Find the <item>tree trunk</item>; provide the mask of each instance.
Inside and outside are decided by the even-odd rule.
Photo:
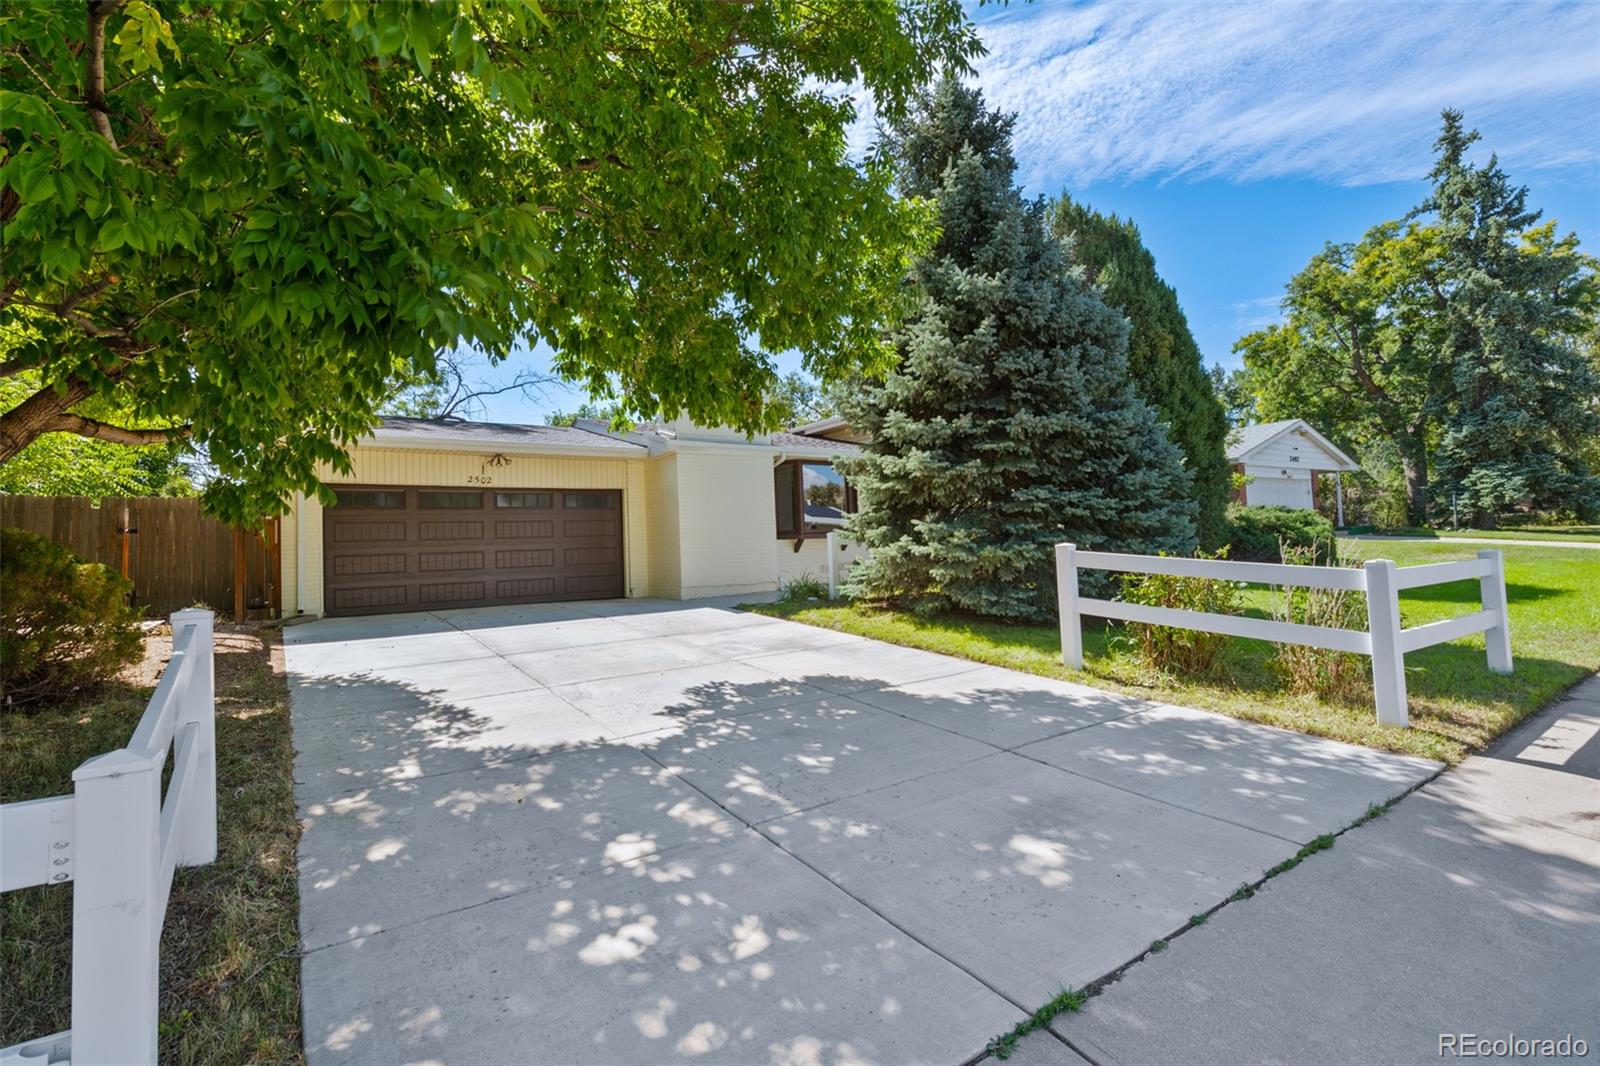
[[[52,387],[42,388],[0,417],[0,465],[7,463],[40,436],[57,428],[71,406],[87,398],[92,391],[88,383],[78,380],[69,381],[65,392],[58,392]]]
[[[1429,472],[1427,446],[1420,433],[1401,437],[1398,441],[1407,495],[1407,520],[1409,525],[1416,527],[1427,525],[1428,513]]]

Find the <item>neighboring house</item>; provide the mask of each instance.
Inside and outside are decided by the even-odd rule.
[[[1303,420],[1290,419],[1247,426],[1235,431],[1230,438],[1227,454],[1235,472],[1246,476],[1247,481],[1239,494],[1239,501],[1252,506],[1276,506],[1305,509],[1314,509],[1320,503],[1317,474],[1335,473],[1337,525],[1344,526],[1341,473],[1358,471],[1359,465]]]
[[[832,456],[860,451],[848,426],[837,418],[759,437],[679,422],[615,434],[602,422],[587,420],[561,427],[389,418],[352,449],[350,475],[319,471],[339,502],[331,507],[297,494],[283,523],[282,582],[286,614],[366,614],[579,599],[652,596],[679,599],[773,591],[802,574],[826,578],[826,537],[855,507],[854,493],[830,464]]]

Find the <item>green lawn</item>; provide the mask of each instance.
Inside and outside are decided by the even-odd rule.
[[[1571,525],[1567,526],[1508,527],[1487,531],[1473,529],[1423,528],[1408,528],[1383,531],[1380,535],[1422,537],[1458,537],[1476,539],[1526,540],[1533,541],[1568,541],[1582,543],[1600,543],[1600,526],[1588,525]]]
[[[296,852],[299,830],[293,796],[288,693],[275,629],[219,627],[216,644],[219,859],[210,866],[180,869],[175,877],[161,940],[160,1059],[166,1063],[301,1063]],[[88,757],[126,745],[149,699],[154,670],[147,666],[91,698],[25,715],[10,712],[0,719],[0,803],[71,792],[71,771]],[[70,1028],[71,888],[40,886],[0,895],[0,1047]],[[165,655],[170,638],[153,637]]]
[[[1481,634],[1407,656],[1411,729],[1378,726],[1369,687],[1348,705],[1285,692],[1274,670],[1271,645],[1259,641],[1232,639],[1227,660],[1218,676],[1191,678],[1155,675],[1132,656],[1117,626],[1088,623],[1085,630],[1086,669],[1078,674],[1061,665],[1059,631],[1053,626],[1015,626],[968,616],[926,619],[865,604],[785,603],[750,605],[752,610],[887,641],[1227,714],[1356,743],[1455,763],[1600,666],[1600,552],[1505,546],[1515,672],[1506,678],[1488,672]],[[1407,627],[1469,612],[1478,606],[1476,581],[1402,592],[1402,620]],[[1346,546],[1364,558],[1390,558],[1401,566],[1474,557],[1476,549],[1469,545],[1360,541]],[[1271,592],[1249,589],[1244,597],[1248,607],[1262,608]]]

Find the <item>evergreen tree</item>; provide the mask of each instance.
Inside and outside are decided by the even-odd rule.
[[[1137,397],[1127,371],[1127,322],[1066,262],[1042,202],[1025,203],[1014,186],[1009,118],[987,110],[978,92],[947,78],[888,139],[905,195],[934,198],[942,236],[912,267],[918,305],[896,334],[897,370],[845,400],[843,413],[873,440],[864,455],[839,463],[860,491],[862,508],[852,528],[873,556],[857,573],[857,590],[931,611],[955,608],[1008,619],[1044,619],[1055,613],[1053,544],[1069,540],[1094,549],[1192,551],[1195,541],[1190,483],[1179,450],[1167,438],[1153,410]]]
[[[1464,129],[1459,111],[1445,111],[1431,196],[1418,211],[1435,213],[1442,241],[1442,266],[1448,287],[1441,303],[1444,349],[1450,370],[1447,389],[1449,417],[1437,453],[1436,477],[1441,503],[1451,493],[1482,529],[1494,528],[1496,514],[1525,499],[1538,507],[1588,512],[1600,504],[1600,483],[1583,458],[1584,447],[1600,430],[1600,383],[1583,345],[1593,328],[1596,286],[1592,260],[1578,251],[1576,237],[1557,238],[1553,223],[1536,226],[1542,212],[1527,208],[1527,188],[1512,186],[1493,155],[1482,168],[1466,162],[1465,152],[1479,134]]]
[[[1158,274],[1154,257],[1143,244],[1139,229],[1132,221],[1102,214],[1062,196],[1053,207],[1051,223],[1055,234],[1068,242],[1072,258],[1099,287],[1103,300],[1129,318],[1128,365],[1136,391],[1145,402],[1156,409],[1170,436],[1183,452],[1192,480],[1200,541],[1209,548],[1226,541],[1225,511],[1229,495],[1229,465],[1226,458],[1227,415],[1215,392],[1175,292]]]

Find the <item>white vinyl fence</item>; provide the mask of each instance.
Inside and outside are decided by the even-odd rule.
[[[830,531],[826,537],[828,595],[830,599],[838,598],[839,590],[852,565],[856,562],[868,557],[867,549],[857,543],[845,540],[843,534],[837,531]]]
[[[172,614],[173,654],[127,747],[91,758],[73,771],[74,794],[0,806],[0,891],[73,882],[71,1030],[0,1050],[0,1066],[71,1062],[80,1066],[154,1064],[157,1055],[159,942],[175,867],[211,864],[217,853],[214,704],[213,612],[194,608]],[[163,798],[161,776],[171,750],[174,767]]]
[[[1378,720],[1384,724],[1408,726],[1408,704],[1403,660],[1406,653],[1484,631],[1489,669],[1499,674],[1511,674],[1512,666],[1502,554],[1496,550],[1479,550],[1478,559],[1401,567],[1386,559],[1368,560],[1362,569],[1153,556],[1079,550],[1071,543],[1056,546],[1057,574],[1063,662],[1073,669],[1083,669],[1081,614],[1356,653],[1371,656]],[[1078,570],[1084,568],[1361,592],[1366,596],[1369,622],[1367,632],[1083,597],[1078,594]],[[1481,609],[1471,614],[1405,629],[1400,626],[1399,591],[1468,579],[1479,580]]]

